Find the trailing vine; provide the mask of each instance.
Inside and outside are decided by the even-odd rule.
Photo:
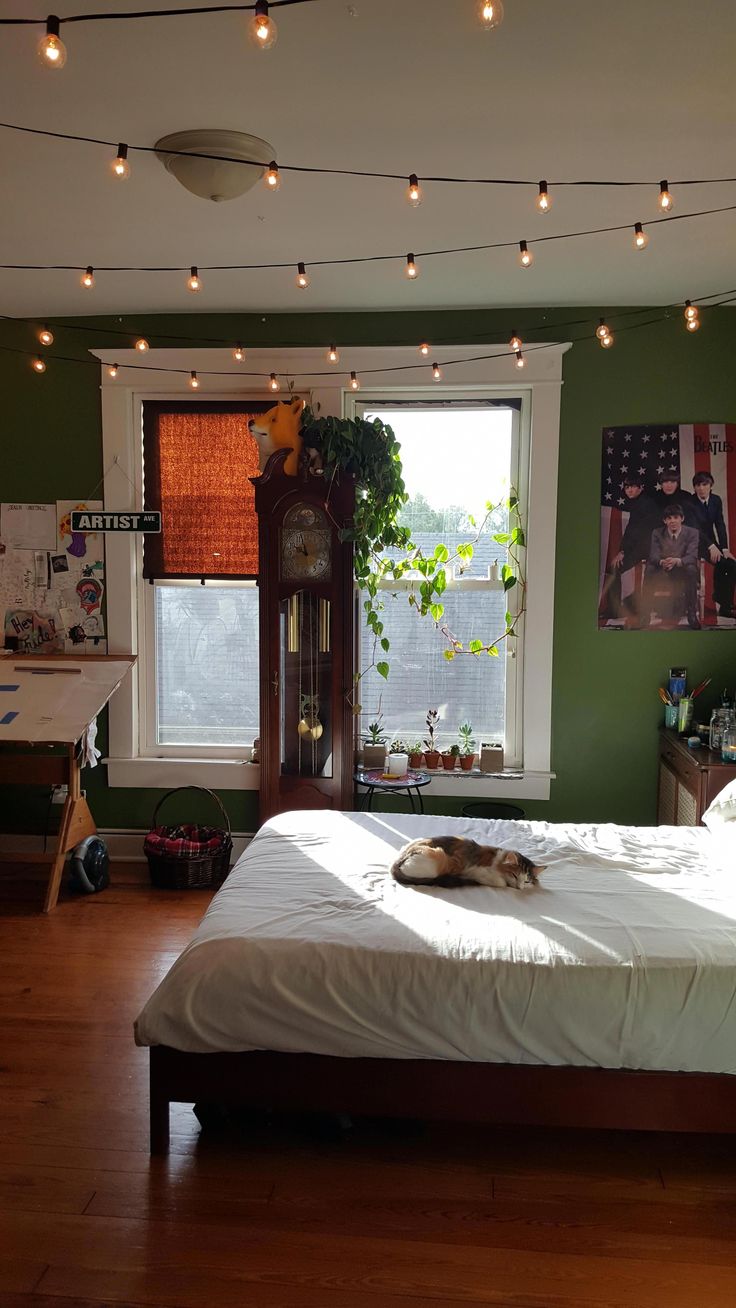
[[[429,554],[411,540],[411,531],[397,521],[409,498],[403,481],[400,447],[392,428],[376,417],[372,422],[359,418],[319,417],[305,408],[301,430],[306,451],[316,450],[325,477],[333,479],[342,472],[356,479],[356,501],[352,527],[342,534],[353,542],[355,578],[363,594],[364,619],[374,638],[370,663],[355,676],[356,686],[373,666],[381,677],[388,679],[390,643],[382,617],[385,606],[381,582],[409,579],[408,601],[419,617],[430,617],[446,642],[444,657],[449,663],[460,655],[498,657],[500,643],[517,635],[526,606],[526,581],[522,555],[526,543],[516,494],[512,489],[507,499],[485,505],[485,516],[479,525],[469,516],[473,539],[458,544],[453,552],[442,542]],[[509,531],[492,533],[492,539],[506,547],[508,561],[501,566],[500,577],[505,593],[518,586],[519,601],[514,611],[506,611],[504,629],[488,640],[474,639],[466,643],[443,620],[445,611],[442,596],[453,568],[469,566],[476,546],[499,509],[510,517]]]

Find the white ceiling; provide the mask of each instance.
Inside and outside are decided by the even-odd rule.
[[[480,31],[473,0],[320,0],[274,11],[281,36],[272,52],[256,52],[244,39],[246,16],[238,13],[64,26],[69,61],[61,72],[42,69],[35,55],[38,28],[2,28],[0,119],[25,125],[151,145],[165,133],[199,127],[236,128],[272,140],[282,163],[424,173],[543,177],[671,178],[734,175],[736,6],[732,0],[616,0],[506,0],[506,22],[493,34]],[[260,186],[239,200],[217,205],[186,193],[152,156],[132,155],[132,179],[117,183],[109,174],[106,148],[0,132],[0,260],[13,263],[172,264],[291,261],[413,251],[521,238],[656,217],[657,186],[633,190],[569,189],[555,193],[552,213],[538,216],[531,193],[513,188],[426,186],[424,203],[415,211],[406,204],[403,183],[287,174],[275,196]],[[629,232],[537,246],[533,270],[519,270],[513,250],[421,260],[418,281],[407,282],[401,262],[313,270],[310,290],[297,291],[292,270],[202,274],[205,287],[196,298],[187,292],[183,274],[99,273],[94,291],[84,292],[73,272],[3,272],[0,305],[4,314],[50,316],[93,313],[398,309],[509,305],[661,303],[714,293],[735,284],[736,212],[652,229],[649,250],[634,253]],[[736,184],[677,189],[675,213],[736,203]],[[60,15],[127,8],[120,0],[73,0],[55,5]],[[28,14],[23,0],[0,0],[0,17]]]

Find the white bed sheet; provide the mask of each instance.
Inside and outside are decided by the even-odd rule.
[[[136,1041],[196,1052],[265,1049],[352,1057],[419,1058],[736,1073],[736,831],[715,836],[704,828],[648,828],[469,820],[374,813],[292,812],[266,823],[214,899],[192,941],[148,1001],[136,1024]],[[547,867],[538,889],[463,888],[458,890],[400,887],[386,872],[398,849],[409,839],[444,832],[522,850]]]

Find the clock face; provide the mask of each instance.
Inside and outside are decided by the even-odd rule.
[[[324,513],[315,506],[300,504],[291,509],[285,516],[281,531],[280,562],[281,579],[286,580],[328,580],[331,575],[331,548],[332,534],[330,525]]]

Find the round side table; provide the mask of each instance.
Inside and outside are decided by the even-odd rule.
[[[402,777],[388,780],[380,770],[368,770],[358,769],[354,774],[354,783],[367,789],[360,808],[364,811],[371,811],[375,792],[384,793],[404,793],[408,798],[413,813],[424,814],[423,798],[420,790],[431,783],[432,778],[425,773],[410,770]],[[415,794],[417,803],[415,807]]]

